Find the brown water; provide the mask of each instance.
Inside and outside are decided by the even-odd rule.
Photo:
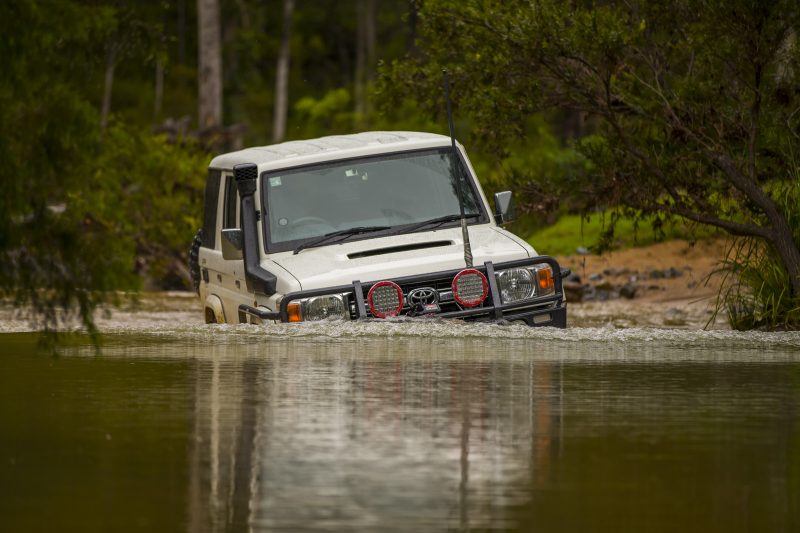
[[[116,327],[98,356],[86,343],[67,348],[57,357],[37,353],[31,334],[5,333],[0,338],[0,531],[314,531],[440,531],[447,530],[800,532],[800,335],[575,327],[564,331],[426,321],[300,326],[204,326]]]

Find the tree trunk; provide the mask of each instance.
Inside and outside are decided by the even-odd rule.
[[[357,121],[363,117],[365,110],[365,90],[366,78],[365,74],[366,56],[366,32],[367,0],[359,0],[357,4],[356,61],[354,79],[354,89],[355,111],[357,117]]]
[[[792,297],[800,297],[800,250],[794,241],[791,229],[785,219],[783,218],[778,223],[773,225],[773,233],[772,244],[779,255],[790,279]]]
[[[198,82],[198,124],[201,129],[214,128],[222,125],[222,69],[220,35],[219,5],[217,0],[198,0],[198,53],[199,57]]]
[[[178,15],[177,20],[177,33],[178,49],[177,60],[178,64],[182,65],[186,64],[186,0],[177,0],[177,11]]]
[[[417,31],[418,21],[418,0],[409,0],[408,27],[408,36],[406,48],[412,56],[419,56],[420,52],[417,46],[416,41],[418,30]]]
[[[114,74],[116,63],[116,52],[112,46],[107,53],[104,77],[104,86],[103,97],[101,107],[100,126],[101,138],[106,129],[111,107],[111,103],[113,88]]]
[[[294,0],[284,0],[283,5],[283,24],[281,43],[277,61],[276,72],[275,98],[273,128],[273,142],[277,143],[282,141],[285,136],[288,111],[288,83],[290,62],[292,17],[294,8]]]
[[[374,81],[377,67],[376,60],[376,29],[375,0],[366,0],[365,31],[366,70],[365,90],[364,101],[364,111],[368,116],[370,112],[370,99],[366,89],[370,82]]]
[[[731,184],[762,210],[769,221],[768,240],[772,243],[780,257],[790,279],[792,297],[800,297],[800,250],[794,241],[793,232],[786,218],[774,201],[757,183],[740,172],[731,158],[722,154],[715,154],[711,159],[725,174]]]
[[[159,122],[162,109],[164,81],[164,69],[160,59],[156,64],[154,96],[153,121],[154,124],[158,124]]]

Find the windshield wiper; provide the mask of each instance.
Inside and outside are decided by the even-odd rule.
[[[437,227],[443,224],[460,220],[462,215],[458,214],[451,214],[420,222],[404,228],[403,229],[402,233],[409,233],[430,225]],[[465,214],[464,219],[478,218],[482,215],[479,214]]]
[[[335,237],[344,237],[367,233],[375,232],[390,229],[390,226],[362,226],[331,232],[306,242],[294,249],[293,254],[297,255],[301,250],[319,245]]]

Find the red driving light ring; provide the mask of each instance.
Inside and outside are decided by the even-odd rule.
[[[402,289],[396,283],[389,281],[380,281],[372,286],[368,292],[367,299],[371,314],[378,318],[384,318],[398,315],[402,311],[404,299]],[[392,312],[382,312],[376,309],[373,302],[373,292],[380,287],[391,287],[395,289],[397,293],[399,303],[396,309]]]
[[[486,276],[481,272],[475,269],[466,269],[459,272],[453,279],[451,287],[453,295],[458,304],[465,307],[474,307],[480,305],[486,298],[488,294],[488,282]],[[457,281],[463,276],[468,274],[473,275],[477,274],[481,279],[483,290],[480,299],[474,300],[464,300],[459,296],[457,288]]]

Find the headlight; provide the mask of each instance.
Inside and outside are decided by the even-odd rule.
[[[342,294],[334,294],[300,299],[294,300],[288,304],[288,314],[289,322],[312,321],[324,320],[329,318],[344,319],[350,319],[348,307],[346,304],[346,296]]]
[[[544,263],[525,268],[513,268],[495,272],[502,303],[506,304],[538,296],[546,296],[555,293],[555,286],[552,267]]]
[[[534,274],[528,269],[524,268],[513,268],[497,272],[496,275],[502,303],[506,304],[533,297],[535,290]]]

